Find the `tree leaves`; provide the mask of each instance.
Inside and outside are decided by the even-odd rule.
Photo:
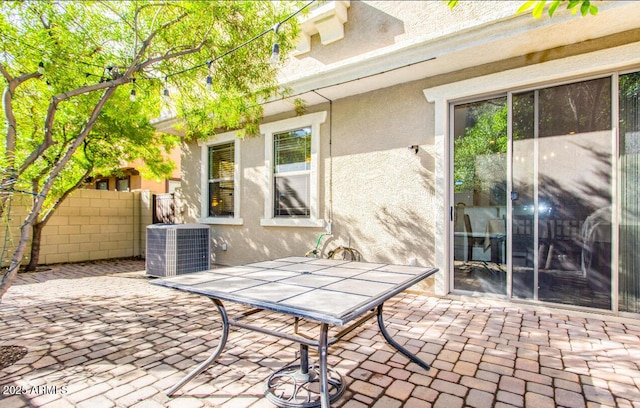
[[[569,1],[555,0],[548,1],[542,0],[531,0],[526,2],[515,12],[518,14],[525,12],[532,8],[532,16],[535,18],[541,18],[544,13],[545,8],[547,8],[548,14],[551,18],[555,13],[561,4],[566,4],[566,9],[571,11],[575,15],[579,9],[582,16],[586,16],[588,14],[597,15],[598,11],[598,6],[592,5],[590,0],[573,0]]]
[[[566,9],[570,10],[575,15],[579,9],[582,16],[590,14],[594,16],[598,14],[598,7],[592,4],[590,0],[572,0],[568,1],[564,0],[529,0],[524,3],[517,9],[516,14],[522,13],[532,9],[531,13],[534,18],[541,18],[546,8],[550,17],[554,15],[561,4],[566,4]],[[451,9],[452,9],[458,5],[459,0],[444,0]]]
[[[76,2],[54,1],[4,1],[0,3],[0,87],[4,88],[0,127],[3,139],[0,149],[0,185],[31,192],[34,198],[32,207],[24,223],[19,244],[12,257],[8,271],[0,282],[0,298],[14,277],[29,239],[29,228],[90,171],[97,173],[121,167],[123,160],[144,159],[149,172],[161,177],[171,171],[171,164],[162,159],[162,153],[179,142],[175,136],[156,133],[149,121],[160,116],[160,95],[164,86],[172,86],[171,103],[177,115],[185,118],[185,137],[209,137],[221,128],[256,130],[262,113],[259,101],[277,88],[276,68],[268,62],[273,40],[272,26],[290,16],[293,10],[301,6],[300,2],[244,1],[187,1],[137,0]],[[291,19],[281,28],[277,39],[283,54],[292,49],[297,33],[296,19]],[[204,88],[208,62],[215,59],[211,93]],[[0,195],[0,214],[9,194]],[[137,97],[134,103],[128,98],[134,85]]]
[[[222,55],[262,33],[289,15],[300,3],[288,2],[278,4],[268,1],[230,2],[150,1],[127,2],[106,1],[102,2],[3,2],[0,6],[0,63],[7,73],[1,85],[24,73],[41,71],[35,79],[21,84],[13,92],[8,114],[16,115],[17,143],[11,154],[20,164],[30,155],[40,161],[20,179],[32,189],[31,179],[53,163],[60,154],[57,148],[43,155],[53,145],[67,147],[88,125],[87,121],[105,91],[111,87],[119,87],[102,108],[75,162],[89,165],[98,163],[101,170],[119,167],[123,154],[111,155],[115,144],[121,152],[137,152],[158,171],[168,168],[151,156],[159,153],[153,149],[137,147],[148,146],[154,133],[148,121],[160,115],[160,95],[167,79],[172,90],[170,97],[175,113],[185,119],[185,132],[188,137],[207,137],[222,128],[248,127],[255,130],[261,115],[259,100],[275,90],[276,69],[267,62],[275,35],[263,35],[216,62],[208,72],[206,61]],[[297,29],[293,19],[277,35],[283,54],[292,48]],[[170,148],[176,141],[154,136],[154,143]],[[204,88],[204,79],[207,74],[212,76],[212,92]],[[135,85],[137,100],[131,103],[128,96]],[[5,135],[8,128],[2,123],[0,130]],[[52,143],[43,144],[49,132]],[[8,152],[1,150],[3,158]]]

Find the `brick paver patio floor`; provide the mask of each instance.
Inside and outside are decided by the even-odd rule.
[[[92,263],[54,266],[50,271],[22,274],[0,303],[0,346],[15,345],[28,347],[28,355],[0,372],[0,407],[198,407],[251,408],[273,407],[263,396],[263,382],[274,369],[294,362],[297,349],[291,342],[233,328],[221,359],[170,399],[163,393],[217,346],[220,324],[211,302],[204,298],[150,285],[145,277],[143,261],[118,260]],[[600,407],[605,406],[640,407],[640,321],[481,299],[436,298],[404,293],[387,304],[385,318],[399,341],[433,366],[428,373],[391,349],[380,336],[373,320],[330,349],[329,363],[345,376],[349,388],[336,406],[345,408],[446,407]],[[265,316],[268,324],[284,323],[281,317]]]

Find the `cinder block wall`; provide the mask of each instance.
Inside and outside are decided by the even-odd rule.
[[[82,189],[74,192],[59,208],[43,230],[39,264],[50,264],[138,256],[144,256],[145,250],[146,225],[152,223],[151,194],[146,191],[122,192]],[[2,261],[6,265],[19,239],[19,226],[26,216],[29,201],[23,197],[15,197],[11,209],[10,236]],[[6,227],[0,231],[0,246],[4,246]]]

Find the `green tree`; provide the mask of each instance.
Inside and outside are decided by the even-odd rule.
[[[14,194],[27,193],[33,198],[28,215],[22,223],[16,248],[1,274],[0,299],[11,285],[26,253],[32,228],[44,225],[59,203],[93,172],[112,169],[115,162],[143,157],[151,173],[162,174],[169,170],[160,153],[175,144],[176,140],[154,132],[148,121],[170,112],[182,118],[186,137],[193,138],[209,135],[222,128],[256,130],[261,114],[259,102],[277,91],[276,68],[269,60],[274,42],[278,42],[281,52],[286,53],[292,48],[297,29],[293,11],[302,5],[292,2],[250,1],[205,2],[140,0],[76,2],[52,1],[17,1],[0,3],[0,85],[3,89],[0,158],[0,212],[5,212]],[[131,101],[133,90],[137,100]]]
[[[524,2],[520,8],[515,13],[520,13],[531,10],[532,15],[536,18],[541,18],[546,9],[551,18],[560,6],[564,6],[574,14],[580,11],[581,15],[585,16],[589,14],[594,15],[598,14],[598,7],[592,4],[590,0],[530,0]],[[459,2],[459,0],[442,0],[447,3],[449,7],[453,9]]]

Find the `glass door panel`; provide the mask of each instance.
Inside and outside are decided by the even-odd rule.
[[[619,310],[625,312],[640,313],[640,250],[640,186],[640,73],[621,75],[619,79],[619,101],[620,157],[619,161],[620,173],[620,201],[619,254]]]
[[[506,294],[506,205],[507,155],[508,138],[507,127],[507,109],[506,96],[467,104],[454,106],[454,187],[454,289],[459,290],[488,293]]]
[[[611,97],[611,78],[603,78],[529,92],[513,96],[513,136],[512,181],[514,194],[512,203],[513,225],[512,255],[513,297],[532,298],[551,302],[609,309],[611,305],[612,168]]]
[[[535,184],[535,179],[534,175],[536,170],[535,153],[535,92],[526,93],[513,95],[512,100],[513,117],[512,134],[512,231],[511,250],[512,272],[512,297],[530,299],[536,298],[537,276],[534,272],[534,264],[538,264],[536,247],[537,231],[535,227],[537,223]]]

